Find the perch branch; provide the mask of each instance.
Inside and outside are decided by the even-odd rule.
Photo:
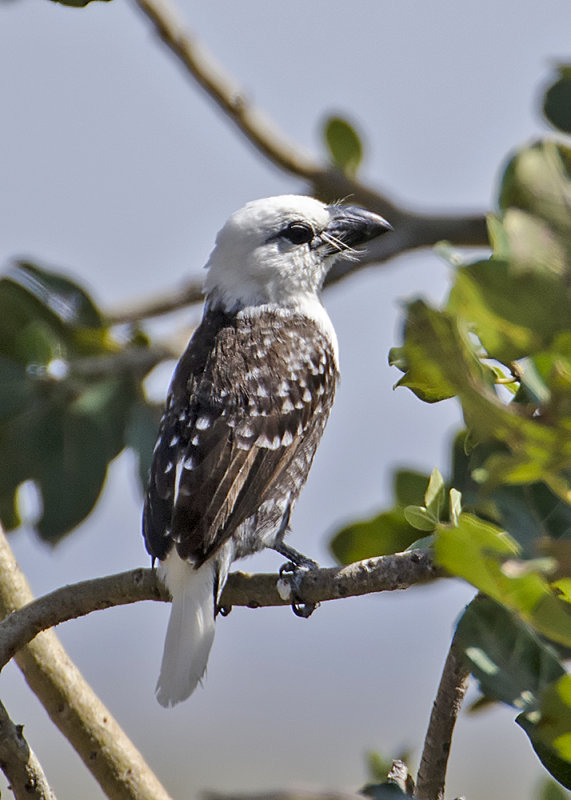
[[[40,763],[24,738],[22,725],[16,725],[10,718],[3,704],[0,701],[0,766],[9,782],[11,790],[17,800],[56,800],[55,796],[48,783]]]
[[[424,744],[414,796],[418,800],[443,800],[444,796],[446,772],[454,727],[468,686],[469,671],[465,668],[456,642],[453,638],[446,660],[432,711]]]
[[[146,764],[141,755],[85,681],[77,668],[69,658],[53,631],[46,631],[17,653],[16,660],[30,687],[38,697],[54,723],[69,741],[100,785],[105,795],[112,800],[170,800],[169,796]],[[20,607],[32,603],[34,598],[28,583],[15,560],[4,534],[0,531],[0,616],[15,615]]]
[[[321,568],[293,577],[286,575],[281,578],[274,574],[250,575],[238,572],[230,575],[220,602],[224,607],[241,606],[253,607],[290,605],[293,598],[292,581],[295,581],[295,595],[305,602],[314,603],[377,592],[402,589],[434,579],[441,574],[433,564],[427,552],[418,550],[356,562],[345,567]],[[65,621],[85,615],[94,611],[145,600],[168,600],[169,596],[152,569],[136,569],[130,571],[62,587],[14,611],[0,625],[0,668],[39,633]]]

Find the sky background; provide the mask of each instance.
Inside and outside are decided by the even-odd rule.
[[[0,0],[0,266],[5,270],[14,256],[26,256],[83,280],[103,308],[114,308],[200,276],[216,233],[230,213],[252,198],[306,190],[303,184],[262,160],[185,74],[132,3],[116,0],[75,10],[43,0]],[[175,710],[163,711],[153,698],[169,608],[151,603],[97,613],[58,630],[67,650],[175,798],[195,798],[202,789],[253,791],[291,786],[357,788],[366,781],[364,753],[376,749],[391,757],[407,746],[418,756],[454,622],[473,592],[451,580],[423,589],[325,604],[307,621],[296,619],[289,609],[236,610],[218,623],[205,686]],[[323,118],[340,112],[362,133],[367,151],[361,177],[404,203],[428,211],[482,211],[493,207],[500,167],[512,149],[547,131],[539,113],[539,99],[553,63],[568,56],[571,11],[567,0],[432,0],[352,0],[202,2],[178,1],[179,11],[199,39],[292,140],[319,154]],[[387,366],[387,350],[400,342],[402,299],[421,296],[437,302],[447,295],[449,268],[430,252],[401,256],[382,268],[371,268],[327,291],[324,298],[340,339],[342,379],[337,402],[308,483],[292,519],[292,545],[328,565],[327,540],[342,523],[390,504],[392,471],[398,466],[447,472],[450,438],[461,422],[453,401],[427,407],[405,390],[391,391],[398,374]],[[148,564],[139,530],[141,505],[129,453],[113,463],[104,496],[88,522],[52,551],[23,529],[10,538],[37,595],[66,583]],[[449,797],[529,799],[542,771],[511,711],[499,708],[476,717],[462,716],[455,734],[448,777]],[[101,798],[100,790],[28,690],[16,669],[10,666],[0,677],[0,694],[14,720],[23,724],[60,800]],[[282,561],[276,554],[265,553],[239,565],[248,570],[275,570]],[[154,392],[166,393],[169,369],[156,376]]]

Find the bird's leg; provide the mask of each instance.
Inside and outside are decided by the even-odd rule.
[[[283,572],[293,572],[298,569],[315,569],[320,566],[317,562],[305,556],[282,541],[275,544],[272,548],[273,549],[288,559],[288,563],[284,564],[280,569],[280,574]]]
[[[288,562],[280,567],[279,573],[281,578],[288,573],[292,590],[293,600],[291,607],[295,615],[304,618],[308,618],[313,612],[318,604],[314,603],[304,603],[299,596],[298,591],[298,586],[304,570],[310,570],[319,568],[318,563],[300,553],[293,548],[280,541],[274,545],[272,549],[289,559]]]

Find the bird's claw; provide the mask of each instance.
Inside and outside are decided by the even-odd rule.
[[[317,603],[298,603],[294,601],[291,605],[292,610],[295,615],[301,618],[309,618],[319,604]]]
[[[288,575],[293,597],[291,605],[292,610],[295,615],[301,618],[308,618],[320,603],[306,603],[302,601],[298,594],[298,589],[299,583],[305,572],[318,568],[319,566],[313,559],[305,558],[303,564],[297,564],[291,561],[287,562],[280,567],[279,571],[280,579]]]

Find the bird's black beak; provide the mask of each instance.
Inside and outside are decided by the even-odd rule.
[[[337,249],[353,248],[357,247],[393,229],[389,222],[379,215],[362,208],[354,206],[336,206],[330,208],[331,221],[325,232],[331,239],[332,245],[336,240],[345,246]],[[324,236],[325,242],[328,239]]]

